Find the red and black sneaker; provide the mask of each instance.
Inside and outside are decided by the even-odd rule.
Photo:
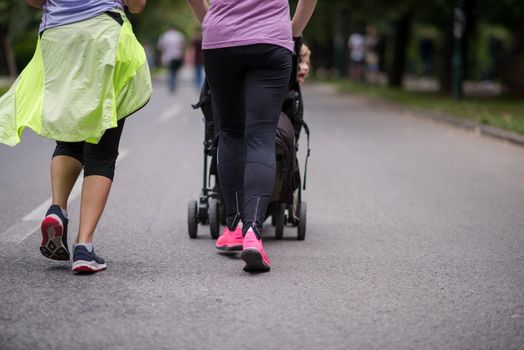
[[[46,216],[41,224],[42,240],[40,248],[40,252],[46,257],[50,259],[64,261],[70,260],[70,254],[68,250],[67,239],[67,231],[68,221],[59,205],[51,205],[47,212]]]

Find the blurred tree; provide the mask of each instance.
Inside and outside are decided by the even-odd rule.
[[[305,41],[311,41],[315,56],[325,66],[334,61],[333,57],[322,57],[330,52],[336,46],[333,39],[343,36],[346,42],[352,31],[364,29],[366,24],[376,24],[381,30],[381,35],[385,41],[393,43],[393,59],[388,66],[389,84],[393,86],[401,86],[405,68],[407,46],[409,42],[411,22],[417,6],[423,7],[414,0],[335,0],[327,2],[319,2],[315,14],[305,32]],[[337,20],[337,14],[343,14],[348,17]],[[339,21],[346,21],[345,25],[340,25]]]
[[[18,72],[26,65],[31,58],[34,50],[37,39],[38,24],[40,23],[41,12],[26,6],[25,1],[17,0],[0,0],[0,76],[4,75],[8,75],[14,78]]]
[[[148,2],[144,12],[138,15],[129,15],[133,23],[135,31],[140,40],[154,44],[159,36],[172,25],[176,25],[186,36],[191,34],[193,30],[198,24],[185,0],[156,0]]]
[[[401,86],[406,64],[406,51],[411,39],[410,30],[413,23],[422,23],[433,26],[439,31],[440,45],[436,52],[438,64],[438,78],[442,92],[449,93],[451,90],[451,61],[453,45],[453,0],[428,0],[423,2],[414,0],[333,0],[319,3],[315,14],[305,33],[305,39],[312,42],[316,59],[320,66],[332,67],[335,61],[332,54],[335,50],[334,38],[339,38],[341,34],[347,39],[349,32],[340,33],[345,28],[361,27],[367,23],[373,23],[379,26],[387,44],[390,58],[386,64],[389,84],[393,86]],[[463,58],[466,76],[475,76],[466,70],[476,66],[472,62],[476,57],[471,52],[472,42],[478,34],[477,29],[480,22],[502,25],[514,32],[515,42],[511,54],[514,59],[507,58],[507,67],[513,67],[504,69],[507,79],[515,75],[509,72],[524,72],[524,10],[523,0],[464,0],[463,10],[466,16],[462,46]],[[346,25],[341,26],[338,19],[341,13],[346,14]],[[524,78],[519,81],[524,83]]]
[[[37,39],[37,33],[41,12],[29,7],[21,0],[0,0],[0,76],[5,75],[15,77],[18,70],[25,66],[30,59]],[[184,33],[190,34],[197,24],[185,0],[156,0],[148,2],[144,13],[135,16],[128,14],[134,25],[137,36],[141,41],[155,45],[160,34],[172,24],[176,24]]]
[[[387,73],[389,85],[401,86],[408,60],[405,58],[411,41],[416,39],[411,35],[412,28],[420,23],[437,30],[436,41],[438,47],[435,52],[438,69],[437,75],[442,91],[449,92],[451,85],[451,60],[452,48],[453,0],[350,0],[318,1],[317,10],[304,34],[305,41],[312,47],[314,64],[318,67],[336,68],[340,75],[345,72],[345,64],[348,58],[347,40],[352,30],[358,28],[362,29],[368,24],[376,25],[382,38],[384,54],[380,63]],[[480,37],[477,32],[478,25],[485,23],[507,28],[509,33],[513,33],[513,44],[506,55],[498,61],[502,69],[496,69],[512,89],[524,84],[524,0],[464,0],[464,11],[467,17],[464,40],[462,44],[464,65],[466,69],[478,69],[475,64],[474,41]],[[26,63],[30,56],[30,51],[34,46],[40,11],[30,10],[22,0],[0,0],[0,75],[16,75],[16,67]],[[156,0],[149,1],[144,12],[136,16],[131,16],[138,38],[154,47],[159,36],[171,23],[177,25],[188,37],[198,25],[185,0]],[[290,0],[293,10],[298,0]],[[471,73],[468,76],[479,76]]]
[[[394,21],[394,44],[393,59],[389,75],[388,84],[393,87],[401,87],[406,66],[406,53],[411,34],[412,18],[411,10],[407,9],[400,15],[400,17]]]
[[[4,75],[6,74],[14,78],[17,73],[15,56],[12,45],[12,37],[17,35],[15,34],[24,30],[24,27],[30,19],[25,2],[17,0],[0,0],[0,75]]]
[[[506,52],[501,53],[497,63],[499,66],[497,70],[509,93],[520,97],[524,96],[524,3],[520,0],[479,0],[480,3],[479,20],[486,23],[503,25],[513,34],[513,38],[511,48]]]

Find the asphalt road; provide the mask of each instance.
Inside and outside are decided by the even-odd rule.
[[[69,263],[52,262],[40,255],[38,225],[50,194],[48,169],[53,143],[26,132],[20,145],[12,149],[0,145],[0,349],[436,349],[524,349],[524,148],[443,125],[356,97],[338,94],[325,85],[310,85],[305,88],[306,117],[312,130],[312,155],[305,199],[308,203],[308,224],[306,241],[294,241],[295,229],[287,228],[285,241],[272,240],[273,230],[268,224],[265,234],[265,246],[272,263],[271,273],[252,275],[243,272],[240,257],[217,254],[206,227],[200,227],[200,239],[190,240],[187,235],[186,206],[189,199],[197,198],[201,186],[203,129],[199,112],[192,111],[189,104],[196,101],[196,93],[187,81],[176,95],[170,97],[159,83],[151,103],[126,123],[113,191],[95,237],[96,251],[108,261],[108,270],[91,276],[72,274]],[[78,224],[78,196],[76,191],[70,204],[71,232]]]

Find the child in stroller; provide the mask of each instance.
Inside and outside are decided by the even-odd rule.
[[[300,85],[309,76],[310,66],[310,50],[298,39],[295,43],[295,54],[293,58],[293,68],[289,91],[284,101],[278,124],[276,142],[276,173],[275,186],[266,215],[275,227],[275,237],[279,239],[283,238],[284,228],[287,223],[297,228],[297,240],[305,240],[307,211],[306,202],[302,201],[302,192],[306,187],[307,161],[310,155],[309,144],[309,129],[303,118],[303,101]],[[211,236],[215,239],[219,237],[220,225],[225,225],[225,210],[222,200],[218,181],[217,168],[218,122],[213,106],[211,92],[206,81],[202,87],[199,101],[192,108],[202,110],[205,123],[204,142],[203,187],[198,200],[190,200],[188,204],[188,231],[190,238],[197,238],[198,224],[209,224]],[[299,137],[303,128],[307,136],[307,152],[303,178],[301,176],[297,156]]]

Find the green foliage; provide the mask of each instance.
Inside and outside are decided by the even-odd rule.
[[[443,42],[445,31],[449,27],[455,0],[319,0],[315,13],[304,34],[305,40],[313,49],[313,59],[315,65],[329,68],[335,65],[344,72],[343,61],[346,57],[346,41],[352,31],[363,28],[368,24],[375,24],[386,43],[386,60],[390,59],[395,39],[393,33],[395,21],[404,16],[410,16],[413,26],[412,36],[407,53],[412,72],[417,72],[419,65],[418,42],[422,34],[429,30],[436,39],[437,49]],[[501,36],[508,51],[524,53],[524,20],[524,8],[522,0],[464,0],[476,2],[477,29],[474,33],[468,54],[468,64],[470,77],[478,78],[492,65],[486,42],[490,36]],[[185,0],[149,0],[143,14],[131,16],[138,38],[145,44],[155,46],[159,36],[172,24],[177,25],[189,38],[199,26]],[[0,0],[0,37],[6,34],[13,45],[18,67],[23,66],[29,58],[34,47],[41,12],[30,8],[21,0]],[[289,0],[293,12],[298,0]],[[442,51],[437,51],[437,55],[442,55]]]
[[[6,92],[8,91],[9,87],[5,86],[0,86],[0,97]]]
[[[40,16],[39,11],[33,11],[26,6],[25,1],[17,0],[0,0],[0,44],[0,75],[15,74],[17,65],[19,71],[27,62],[26,56],[30,55],[25,50],[20,51],[13,47],[22,42],[27,46],[31,47],[29,51],[33,50],[36,39],[36,30],[27,30],[32,25],[36,27],[36,23],[38,23],[37,16]],[[9,63],[13,62],[13,66]]]
[[[490,40],[496,39],[502,44],[500,55],[504,55],[508,53],[513,44],[514,39],[510,31],[506,28],[502,26],[482,23],[478,27],[476,44],[471,53],[475,55],[476,67],[475,72],[476,70],[477,75],[472,77],[476,79],[481,79],[485,78],[487,73],[496,63],[490,52]]]
[[[41,15],[41,12],[32,9],[27,6],[23,0],[0,0],[0,28],[6,29],[9,34],[12,41],[19,40],[26,30],[29,25],[36,25]]]
[[[155,0],[148,3],[143,13],[132,17],[135,31],[138,37],[142,41],[155,45],[160,35],[172,25],[177,26],[187,37],[191,37],[194,31],[199,25],[185,0]]]
[[[17,33],[18,39],[13,41],[13,49],[15,54],[16,60],[17,71],[21,72],[23,69],[29,62],[32,58],[35,50],[37,40],[38,32],[37,28],[33,28],[24,32]]]
[[[11,22],[12,15],[18,13],[26,8],[25,2],[21,1],[13,0],[0,0],[0,24],[3,25],[7,23]]]

